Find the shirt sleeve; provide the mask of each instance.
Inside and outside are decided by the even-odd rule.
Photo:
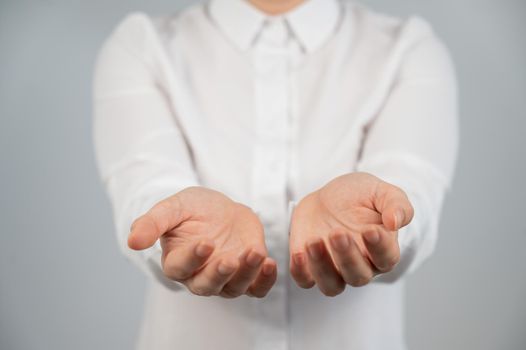
[[[131,14],[119,24],[103,45],[99,53],[95,68],[94,85],[94,115],[93,134],[98,170],[112,205],[115,228],[119,246],[124,255],[155,280],[172,289],[181,289],[181,285],[166,278],[162,271],[160,261],[161,251],[159,242],[151,248],[139,252],[128,249],[127,240],[131,223],[159,201],[189,186],[198,185],[189,149],[167,96],[167,86],[162,66],[161,47],[150,19],[142,14]]]
[[[433,252],[437,238],[439,220],[444,198],[451,186],[457,155],[458,141],[457,88],[454,68],[448,51],[441,41],[430,31],[409,48],[402,58],[396,81],[392,87],[386,101],[378,115],[367,125],[365,138],[360,159],[357,165],[357,170],[374,174],[383,180],[399,187],[406,192],[414,208],[415,214],[411,223],[399,231],[399,242],[401,253],[401,261],[391,272],[378,276],[374,281],[383,282],[394,282],[402,276],[415,270]]]

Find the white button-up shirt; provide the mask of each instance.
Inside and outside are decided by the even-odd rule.
[[[123,252],[152,277],[139,339],[139,349],[392,349],[404,349],[403,324],[403,276],[415,269],[434,249],[443,198],[451,183],[457,151],[456,81],[448,52],[425,21],[417,17],[399,19],[382,15],[348,1],[310,0],[282,16],[268,17],[243,0],[213,0],[209,3],[196,5],[173,16],[152,18],[142,13],[131,14],[121,22],[103,46],[97,61],[94,96],[95,106],[94,139],[99,170],[113,205],[118,240]],[[331,299],[315,289],[303,290],[295,285],[288,273],[288,227],[292,204],[337,176],[356,171],[367,171],[405,190],[415,209],[415,219],[398,233],[402,259],[395,269],[361,288],[348,287],[344,293]],[[278,261],[278,281],[265,299],[245,297],[229,299],[193,296],[181,285],[165,278],[160,267],[160,245],[138,253],[127,248],[126,241],[131,222],[160,200],[192,185],[209,186],[251,207],[263,221],[269,254]]]

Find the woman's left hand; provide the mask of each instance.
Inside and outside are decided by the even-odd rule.
[[[308,195],[299,202],[292,214],[290,238],[290,271],[297,284],[304,288],[310,288],[316,284],[325,296],[334,296],[342,293],[347,284],[354,286],[362,286],[370,282],[376,274],[388,272],[399,262],[400,252],[398,241],[398,230],[412,220],[414,213],[413,208],[407,196],[401,189],[367,173],[351,173],[334,179],[320,189]]]

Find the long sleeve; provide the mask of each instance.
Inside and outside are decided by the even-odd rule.
[[[457,89],[454,68],[447,50],[429,29],[429,33],[410,48],[404,57],[396,80],[381,111],[367,126],[366,136],[357,170],[371,173],[388,182],[398,186],[406,192],[415,210],[414,221],[399,231],[399,241],[401,252],[401,260],[394,270],[377,278],[376,281],[385,282],[395,281],[403,275],[412,272],[433,252],[437,238],[439,220],[444,198],[451,186],[457,156],[458,140]]]
[[[189,148],[178,125],[176,117],[167,95],[168,84],[164,80],[166,75],[162,68],[163,58],[159,43],[150,20],[143,14],[132,14],[122,21],[102,47],[96,64],[94,84],[94,128],[93,133],[98,170],[111,202],[119,247],[126,256],[144,271],[171,289],[178,289],[180,285],[164,277],[160,264],[161,251],[159,244],[149,249],[139,252],[127,248],[127,238],[130,226],[133,221],[159,201],[189,186],[198,185],[198,180],[194,171]]]

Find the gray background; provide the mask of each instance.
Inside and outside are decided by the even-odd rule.
[[[144,277],[119,254],[113,235],[110,208],[97,176],[92,152],[90,88],[94,57],[102,41],[114,26],[127,12],[140,9],[152,14],[170,12],[193,1],[21,0],[0,0],[0,240],[0,349],[130,349],[132,345],[141,315]],[[367,4],[379,10],[402,15],[418,13],[430,20],[452,51],[459,74],[461,94],[461,149],[454,188],[447,200],[441,225],[441,236],[436,253],[417,273],[409,278],[407,324],[408,341],[411,349],[526,349],[526,219],[526,168],[525,163],[526,133],[526,0],[445,0],[437,1],[401,0],[365,0]]]

